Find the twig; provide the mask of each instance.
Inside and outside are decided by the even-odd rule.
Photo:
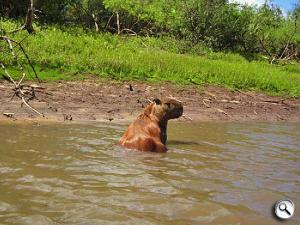
[[[230,103],[239,104],[240,102],[241,101],[234,100],[230,100],[222,99],[224,100],[220,100],[219,102],[226,103]]]
[[[277,112],[276,115],[280,120],[284,120],[284,119],[281,115],[280,116]]]
[[[213,94],[207,91],[203,92],[207,95],[208,95],[213,98],[216,99],[216,95]]]
[[[218,108],[214,108],[219,112],[222,113],[230,117],[231,117],[229,114],[222,110]]]
[[[212,107],[206,103],[204,98],[203,101],[202,101],[205,107],[210,108]]]
[[[182,114],[182,117],[191,121],[193,121],[193,119],[187,115],[186,114]]]

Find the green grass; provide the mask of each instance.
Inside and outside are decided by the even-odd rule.
[[[170,38],[143,38],[137,37],[129,38],[119,37],[108,34],[98,34],[88,33],[76,28],[65,31],[52,27],[42,30],[37,26],[37,33],[26,38],[23,43],[41,78],[46,81],[59,80],[82,79],[85,74],[93,74],[103,78],[111,78],[117,80],[134,80],[156,82],[170,82],[176,84],[193,84],[202,85],[207,84],[222,85],[231,88],[256,90],[278,95],[300,97],[300,64],[284,66],[272,65],[262,61],[248,61],[240,55],[231,53],[213,53],[201,46],[189,47],[187,43],[176,41]],[[8,50],[5,50],[0,59],[10,65],[11,60]],[[20,40],[26,33],[24,32],[13,38]],[[11,65],[11,69],[16,76],[15,68]],[[8,22],[3,22],[8,26],[13,26]],[[0,42],[0,48],[4,49],[4,45]]]

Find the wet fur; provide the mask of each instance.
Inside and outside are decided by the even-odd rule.
[[[167,138],[167,126],[168,120],[180,117],[182,115],[183,109],[181,102],[174,99],[167,99],[164,101],[160,101],[159,99],[155,99],[153,103],[150,103],[140,115],[136,119],[133,123],[131,123],[120,140],[119,144],[127,148],[141,150],[139,151],[158,152],[166,152],[167,150],[165,145]]]

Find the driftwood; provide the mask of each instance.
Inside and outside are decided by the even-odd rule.
[[[5,112],[4,111],[3,115],[9,118],[13,118],[14,114],[15,113]]]
[[[7,36],[0,36],[0,41],[4,41],[6,43],[15,63],[16,63],[21,74],[21,78],[17,81],[12,77],[5,66],[4,62],[0,61],[0,65],[4,73],[2,75],[4,79],[8,81],[14,85],[14,91],[13,95],[11,99],[15,96],[19,97],[22,101],[21,107],[24,104],[30,109],[39,115],[44,117],[44,115],[30,105],[28,102],[36,97],[35,94],[35,89],[40,87],[36,85],[26,85],[22,84],[26,76],[25,70],[23,65],[20,61],[16,53],[15,48],[18,48],[25,57],[27,63],[35,74],[35,78],[40,82],[41,82],[32,63],[31,62],[28,55],[23,47],[21,43]],[[34,4],[33,0],[30,0],[30,5],[29,5],[26,17],[25,22],[21,27],[8,33],[8,34],[12,34],[18,32],[22,30],[27,30],[28,34],[34,32],[32,24],[34,16]]]

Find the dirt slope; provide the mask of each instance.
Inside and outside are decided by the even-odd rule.
[[[184,106],[184,111],[187,117],[179,120],[209,121],[214,120],[245,121],[300,121],[300,99],[294,99],[282,97],[271,97],[260,93],[236,91],[231,92],[221,87],[212,86],[199,88],[195,86],[176,86],[168,84],[163,85],[139,83],[135,82],[129,83],[103,82],[91,80],[82,82],[68,82],[46,83],[40,85],[45,88],[36,91],[36,98],[29,103],[47,116],[43,120],[63,121],[72,119],[72,121],[95,120],[112,120],[116,121],[121,120],[128,121],[133,119],[148,103],[148,99],[167,97],[174,97],[183,102]],[[21,107],[22,101],[16,97],[11,100],[13,92],[12,85],[4,81],[0,81],[0,120],[25,120],[29,119],[40,120],[41,118],[25,106]],[[3,113],[13,113],[11,118],[6,117]]]

